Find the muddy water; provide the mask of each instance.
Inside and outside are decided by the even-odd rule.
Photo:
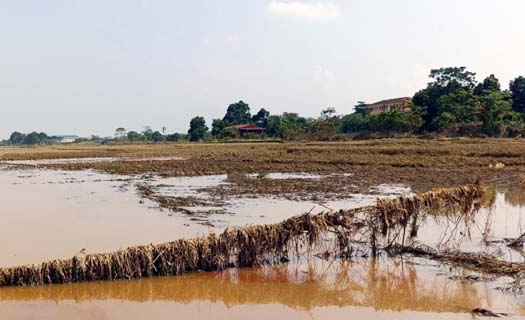
[[[482,252],[507,261],[518,262],[525,262],[525,253],[522,248],[514,249],[508,246],[509,241],[517,238],[525,232],[525,196],[525,186],[521,184],[516,184],[487,190],[485,197],[483,207],[479,212],[472,216],[467,215],[446,217],[427,217],[419,232],[418,241],[441,250],[456,250],[466,252]]]
[[[198,208],[191,208],[197,212],[190,216],[159,209],[156,203],[138,198],[135,185],[145,179],[150,183],[161,186],[160,191],[169,195],[207,197],[198,194],[197,189],[226,183],[226,176],[189,177],[164,179],[108,175],[92,171],[79,171],[73,172],[36,169],[18,169],[4,165],[0,170],[0,193],[2,197],[2,208],[0,216],[0,241],[3,245],[0,251],[0,267],[40,262],[60,258],[68,258],[82,251],[90,253],[106,252],[137,245],[168,242],[181,238],[194,238],[212,232],[221,232],[226,227],[278,222],[288,217],[310,211],[316,212],[361,206],[373,203],[377,196],[356,195],[352,199],[328,202],[323,204],[266,198],[256,199],[233,199],[225,204],[216,212],[201,214]],[[382,194],[389,196],[410,191],[402,187],[393,187]]]
[[[46,286],[34,288],[0,288],[0,319],[144,319],[153,317],[158,319],[278,319],[472,319],[470,310],[481,307],[507,312],[516,318],[524,313],[517,298],[505,296],[494,289],[498,282],[473,283],[450,280],[448,273],[436,266],[415,264],[400,260],[381,259],[352,262],[318,262],[314,265],[301,265],[269,267],[187,275],[178,277],[145,279],[137,281],[123,281]]]
[[[354,261],[315,261],[313,265],[294,265],[194,274],[178,277],[147,279],[139,281],[124,281],[47,286],[35,288],[0,288],[0,319],[173,319],[344,319],[473,319],[470,310],[479,307],[510,314],[517,318],[525,314],[525,303],[520,298],[500,292],[495,288],[509,284],[509,279],[479,282],[459,281],[449,277],[470,275],[467,271],[449,269],[424,260],[412,259],[382,259],[377,260],[361,259]],[[3,201],[0,217],[0,267],[69,257],[84,249],[88,252],[111,251],[128,246],[169,241],[184,237],[195,237],[212,231],[218,232],[229,226],[276,222],[288,217],[308,211],[316,212],[334,209],[357,207],[373,203],[378,195],[356,195],[349,199],[324,203],[300,202],[271,198],[238,198],[225,202],[217,213],[191,216],[160,210],[155,203],[140,200],[133,185],[144,180],[156,185],[165,195],[197,196],[200,188],[227,183],[225,176],[165,179],[145,177],[111,176],[91,171],[71,172],[30,169],[20,170],[5,166],[0,168],[0,193]],[[443,245],[443,239],[452,234],[453,240],[446,245],[493,252],[502,251],[501,256],[516,261],[523,258],[519,253],[510,251],[504,244],[504,238],[518,237],[525,228],[522,191],[508,189],[494,192],[487,205],[470,225],[468,232],[461,228],[451,229],[449,218],[428,219],[420,229],[421,240],[435,246]],[[410,193],[409,188],[381,185],[373,190],[381,196],[391,196]],[[268,175],[269,179],[286,179],[284,175]],[[483,239],[491,240],[485,247],[479,247]],[[296,177],[313,178],[303,174],[292,174]]]

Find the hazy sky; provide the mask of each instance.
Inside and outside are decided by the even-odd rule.
[[[191,116],[203,115],[210,124],[212,118],[222,117],[228,104],[242,99],[251,105],[253,113],[263,106],[274,113],[289,111],[311,116],[318,115],[322,108],[333,105],[339,113],[350,113],[357,100],[371,102],[385,98],[411,95],[428,82],[429,69],[444,66],[465,66],[478,73],[478,79],[495,72],[506,88],[510,79],[525,74],[525,0],[366,0],[294,1],[250,0],[165,0],[77,0],[0,0],[0,137],[6,138],[13,131],[44,131],[50,134],[110,135],[118,125],[130,130],[141,130],[146,124],[156,129],[166,126],[169,131],[186,131]]]

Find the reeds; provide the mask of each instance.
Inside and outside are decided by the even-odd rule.
[[[213,234],[195,239],[183,239],[158,245],[149,245],[128,248],[111,253],[79,255],[63,260],[55,260],[38,264],[0,269],[0,286],[26,286],[59,283],[124,279],[136,279],[148,277],[177,275],[197,271],[213,271],[233,267],[250,267],[261,264],[286,262],[292,254],[311,249],[322,244],[322,240],[330,237],[336,240],[336,250],[343,251],[348,247],[349,236],[361,232],[374,234],[372,246],[374,251],[379,241],[385,237],[385,233],[376,234],[375,230],[381,229],[387,226],[387,230],[397,225],[406,226],[409,218],[427,211],[436,210],[442,207],[459,209],[463,212],[471,211],[482,190],[479,184],[470,186],[429,192],[410,197],[378,201],[378,205],[343,211],[322,213],[317,215],[305,214],[293,217],[276,224],[256,225],[239,228],[229,228],[219,235]],[[364,224],[363,216],[371,218]]]

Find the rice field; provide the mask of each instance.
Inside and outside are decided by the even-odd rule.
[[[159,320],[175,313],[191,318],[222,319],[265,319],[267,313],[283,319],[360,317],[408,319],[468,319],[484,315],[523,316],[521,275],[525,272],[525,255],[522,250],[525,217],[520,208],[525,202],[522,179],[525,148],[520,140],[506,139],[382,140],[336,143],[295,142],[291,143],[77,145],[0,148],[0,190],[5,197],[0,222],[4,229],[0,236],[3,248],[0,253],[0,306],[8,319],[48,318],[139,319],[156,309]]]

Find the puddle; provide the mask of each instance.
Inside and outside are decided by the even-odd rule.
[[[70,257],[83,250],[89,253],[108,252],[131,246],[168,242],[181,238],[192,238],[213,232],[220,232],[228,227],[279,222],[286,218],[306,212],[318,213],[324,211],[357,207],[374,203],[378,195],[356,195],[350,199],[317,203],[309,201],[295,201],[271,198],[233,198],[220,207],[189,207],[195,214],[188,215],[158,208],[158,204],[138,197],[134,184],[145,180],[138,176],[127,176],[109,175],[93,171],[68,171],[32,169],[9,169],[5,166],[0,168],[0,192],[3,196],[2,211],[0,215],[0,241],[3,245],[0,251],[0,267],[4,267]],[[198,192],[202,187],[218,186],[226,183],[227,175],[147,179],[148,183],[158,187],[159,194],[200,197],[205,199],[210,198]],[[390,196],[403,190],[395,187],[384,192],[383,196]]]
[[[165,278],[153,278],[134,281],[121,281],[44,286],[33,288],[0,288],[0,318],[25,319],[36,317],[48,319],[142,319],[154,315],[154,319],[173,319],[174,315],[182,319],[386,319],[472,319],[471,310],[480,307],[498,312],[508,312],[512,318],[525,313],[518,298],[506,296],[492,288],[498,284],[493,282],[473,283],[450,280],[443,269],[437,266],[416,264],[398,259],[379,259],[373,260],[318,262],[307,264],[230,270]]]
[[[1,161],[2,164],[11,165],[22,165],[33,166],[53,164],[60,164],[83,163],[108,162],[123,161],[161,161],[180,160],[184,159],[180,157],[155,157],[143,158],[121,157],[88,157],[86,158],[65,158],[49,159],[27,160],[11,160]]]
[[[307,173],[303,172],[297,173],[261,173],[263,174],[256,173],[247,175],[248,178],[263,178],[273,180],[299,179],[321,179],[329,177],[339,176],[343,176],[347,177],[353,174],[337,174],[323,175]]]
[[[418,241],[427,245],[444,250],[453,250],[467,252],[480,252],[497,257],[503,260],[514,262],[525,262],[525,252],[521,249],[513,249],[508,246],[509,241],[517,238],[525,232],[525,197],[520,198],[525,192],[524,185],[513,185],[512,188],[501,190],[497,192],[493,190],[493,193],[487,192],[484,207],[471,218],[463,216],[457,217],[438,217],[434,218],[428,217],[419,230]]]

